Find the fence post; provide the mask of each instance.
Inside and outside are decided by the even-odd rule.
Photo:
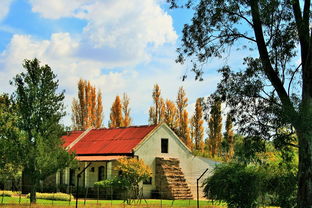
[[[208,167],[201,175],[199,178],[198,177],[196,183],[197,181],[197,208],[199,208],[199,181],[202,177],[208,170]]]
[[[88,186],[86,189],[84,200],[84,205],[86,205],[86,200],[88,193]]]

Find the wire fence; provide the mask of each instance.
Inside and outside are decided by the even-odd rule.
[[[77,191],[77,187],[73,186],[63,186],[53,187],[38,187],[36,197],[37,204],[48,206],[68,206],[72,207],[76,206],[76,201],[78,206],[95,207],[93,206],[102,207],[178,207],[197,207],[197,200],[193,200],[197,197],[193,196],[194,199],[190,198],[186,199],[178,199],[174,200],[170,199],[164,199],[161,197],[169,192],[160,192],[155,190],[151,190],[150,197],[144,197],[144,192],[143,188],[140,188],[139,192],[135,195],[129,191],[121,190],[115,187],[102,188],[98,187],[79,187],[78,192]],[[30,202],[30,196],[29,191],[33,187],[29,186],[25,186],[17,190],[0,190],[0,205],[10,205],[33,206]],[[210,200],[202,200],[200,202],[200,207],[218,207],[223,204],[219,204]]]

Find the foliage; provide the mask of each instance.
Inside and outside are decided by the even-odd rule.
[[[263,180],[264,176],[263,172],[254,166],[247,166],[239,164],[230,163],[228,164],[223,164],[216,167],[213,175],[205,180],[204,185],[204,190],[206,198],[212,198],[218,200],[222,200],[227,202],[229,208],[249,208],[258,207],[258,200],[260,196],[261,192],[261,184]]]
[[[15,196],[20,194],[20,192],[17,192],[5,190],[0,190],[0,196],[6,196],[10,197]]]
[[[123,127],[127,127],[131,125],[131,122],[132,120],[130,116],[130,110],[129,105],[130,99],[126,93],[123,94],[122,103],[122,110],[123,114],[122,125]]]
[[[56,76],[48,65],[41,66],[37,59],[25,60],[23,66],[26,71],[16,75],[11,84],[17,87],[13,96],[13,101],[16,106],[16,114],[18,118],[16,125],[21,132],[22,137],[15,138],[13,149],[19,157],[18,160],[24,168],[24,173],[29,175],[30,181],[32,185],[31,196],[31,202],[35,202],[35,192],[40,180],[43,180],[47,177],[55,173],[58,169],[68,167],[74,156],[69,154],[62,146],[61,136],[64,134],[64,128],[60,123],[60,119],[65,115],[63,106],[64,92],[57,93],[58,84],[58,80],[55,80]]]
[[[18,117],[16,113],[16,107],[11,100],[8,95],[4,94],[0,96],[0,142],[2,146],[0,149],[0,182],[4,182],[10,179],[17,180],[21,177],[21,165],[19,161],[20,155],[18,151],[18,147],[15,145],[19,138],[22,137],[21,133],[17,127],[17,121]]]
[[[74,199],[73,195],[68,194],[59,192],[55,193],[40,193],[38,192],[36,193],[37,199],[38,199],[56,200],[57,201],[72,201],[70,200]],[[30,198],[30,194],[27,194],[26,197],[29,198]]]
[[[72,115],[73,129],[78,130],[82,130],[86,129],[90,127],[100,128],[102,126],[103,116],[102,95],[101,91],[96,92],[96,88],[91,85],[90,81],[80,79],[78,83],[78,99],[73,98],[72,105]]]
[[[146,180],[150,177],[152,176],[152,172],[150,168],[146,165],[144,163],[142,159],[132,158],[123,158],[118,160],[118,165],[114,169],[121,173],[119,176],[112,179],[104,180],[105,181],[96,182],[95,185],[101,187],[105,188],[112,187],[116,188],[117,187],[122,191],[127,191],[128,195],[128,199],[134,198],[138,198],[139,191],[139,187],[138,186],[141,181]],[[127,203],[130,203],[129,199]]]
[[[109,127],[112,128],[121,127],[122,125],[123,118],[122,117],[122,106],[121,101],[119,96],[116,96],[114,103],[112,104],[110,116]]]
[[[187,0],[185,6],[195,10],[191,23],[185,25],[183,30],[182,45],[178,50],[177,62],[184,63],[189,60],[194,64],[192,69],[196,74],[196,78],[200,79],[204,71],[202,65],[213,57],[223,57],[226,51],[230,51],[231,47],[235,47],[253,56],[245,57],[244,62],[246,68],[241,71],[225,66],[219,70],[223,77],[219,84],[217,93],[232,109],[236,121],[236,125],[242,127],[239,133],[252,137],[261,137],[261,139],[273,140],[278,139],[283,146],[295,145],[289,142],[289,136],[280,138],[277,130],[283,127],[293,129],[292,134],[297,134],[299,151],[298,188],[298,204],[299,208],[311,207],[312,183],[311,173],[312,169],[312,139],[312,112],[311,108],[312,102],[312,62],[311,49],[312,45],[311,22],[311,0],[301,1],[297,0],[291,1],[276,0],[270,1],[251,0],[247,1],[231,1],[209,0],[191,1]],[[168,0],[173,8],[179,6],[176,0]],[[256,53],[248,53],[247,49],[256,51]]]
[[[173,131],[177,131],[177,124],[178,126],[177,119],[177,109],[173,101],[167,99],[165,103],[164,121]]]
[[[157,124],[163,121],[164,119],[164,114],[165,106],[163,98],[161,96],[161,92],[160,88],[158,84],[155,84],[154,87],[152,95],[153,98],[154,106],[151,106],[149,110],[149,120],[150,124]]]
[[[195,150],[199,150],[203,152],[204,150],[204,144],[203,139],[204,135],[204,131],[203,122],[204,124],[203,116],[202,103],[202,99],[198,98],[196,101],[195,107],[195,111],[193,116],[191,120],[191,127],[192,131],[191,132],[193,142],[194,140],[195,146]]]
[[[226,131],[224,134],[224,141],[225,147],[226,159],[227,161],[233,157],[234,155],[234,142],[235,144],[234,137],[235,139],[234,134],[233,127],[232,116],[229,114],[227,114],[225,127]]]
[[[222,122],[221,105],[221,101],[215,98],[212,102],[212,106],[210,111],[210,115],[208,123],[209,129],[208,135],[208,139],[206,142],[208,147],[209,153],[210,153],[212,157],[219,156],[220,158],[222,149],[221,147],[222,135]]]

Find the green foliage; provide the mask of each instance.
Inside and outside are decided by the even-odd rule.
[[[25,60],[23,66],[26,71],[16,75],[11,83],[16,89],[12,97],[13,102],[16,108],[16,114],[18,118],[16,121],[16,127],[18,127],[21,136],[14,138],[15,140],[11,150],[16,152],[19,158],[18,159],[23,167],[25,172],[29,175],[32,186],[32,194],[31,201],[35,202],[35,191],[40,181],[53,174],[59,169],[67,167],[73,158],[73,155],[69,155],[62,145],[61,137],[64,132],[64,128],[60,123],[60,119],[65,115],[63,106],[64,92],[58,93],[58,80],[56,80],[56,76],[48,65],[41,66],[37,59]]]
[[[15,196],[20,194],[20,192],[17,192],[5,190],[0,190],[0,196],[6,196],[10,197]]]
[[[70,200],[74,199],[73,195],[68,194],[59,192],[55,193],[38,193],[37,191],[36,195],[37,199],[45,199],[49,200],[66,201],[72,201]],[[30,194],[27,194],[26,197],[29,198],[30,198]]]
[[[150,177],[151,177],[152,173],[151,168],[144,164],[144,163],[142,159],[132,158],[123,158],[118,160],[118,165],[114,169],[121,173],[119,176],[112,179],[109,179],[97,182],[93,185],[104,188],[113,187],[114,191],[118,191],[127,192],[127,202],[131,204],[130,198],[138,198],[139,191],[139,187],[138,186],[141,181],[146,180]]]
[[[248,166],[232,163],[227,164],[222,164],[216,167],[213,175],[205,180],[204,184],[204,190],[206,198],[211,198],[227,202],[229,208],[252,208],[258,206],[258,200],[261,194],[261,184],[263,180],[264,176],[263,172],[258,168],[254,166]]]

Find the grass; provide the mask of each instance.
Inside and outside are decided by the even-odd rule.
[[[106,208],[107,207],[121,207],[119,208],[128,207],[196,207],[198,201],[194,200],[157,200],[153,199],[141,200],[141,204],[139,200],[136,200],[130,205],[125,204],[123,200],[93,200],[95,199],[90,200],[86,200],[86,204],[81,198],[78,202],[80,206],[87,207],[98,207],[96,206],[103,207],[104,204]],[[30,204],[29,198],[21,197],[8,197],[0,197],[0,205],[2,204],[1,208],[18,207],[24,207]],[[75,198],[71,202],[65,201],[55,201],[43,199],[37,199],[37,205],[31,205],[31,207],[46,207],[59,206],[62,208],[69,207],[73,207],[75,204]],[[216,207],[226,207],[224,204],[220,205],[213,205],[212,201],[205,200],[200,201],[200,206],[203,207],[215,208]]]

